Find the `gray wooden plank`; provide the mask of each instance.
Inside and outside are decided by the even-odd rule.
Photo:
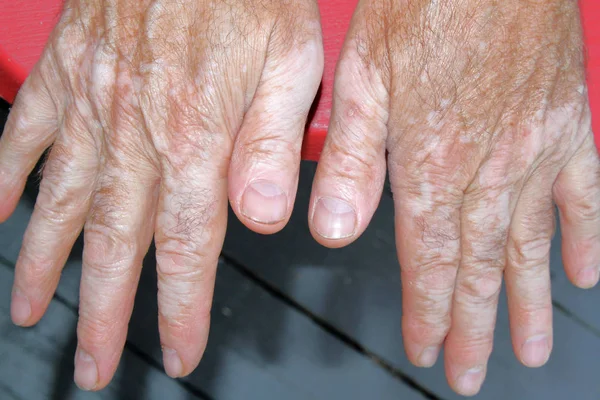
[[[258,236],[244,227],[232,216],[223,253],[250,267],[252,271],[278,289],[286,293],[313,313],[330,322],[338,329],[443,398],[454,399],[460,398],[449,390],[445,379],[442,362],[429,371],[410,366],[403,351],[400,325],[401,303],[400,277],[393,236],[393,206],[391,197],[384,196],[372,223],[361,239],[345,249],[329,250],[318,245],[310,236],[307,223],[307,211],[314,164],[304,163],[301,169],[300,187],[294,213],[289,225],[281,233],[268,237]],[[562,399],[574,396],[578,399],[596,399],[600,397],[600,388],[596,373],[600,368],[600,342],[594,334],[560,312],[555,312],[555,348],[550,362],[543,368],[535,370],[524,368],[515,359],[510,342],[506,301],[503,297],[499,311],[494,350],[490,361],[488,378],[478,399],[533,398]],[[328,358],[335,361],[335,356],[329,352]],[[593,312],[594,306],[590,303],[588,312]]]
[[[166,399],[189,400],[197,398],[179,384],[145,363],[142,359],[128,350],[124,352],[122,367],[118,370],[114,381],[103,391],[96,393],[83,392],[77,389],[72,380],[75,343],[73,334],[76,322],[76,315],[73,310],[57,301],[52,301],[46,317],[36,327],[27,329],[18,328],[11,324],[8,298],[11,292],[12,270],[0,264],[0,291],[4,300],[0,304],[0,398],[5,399],[50,400],[99,399],[149,399],[162,400]]]
[[[553,241],[551,263],[551,270],[553,278],[553,300],[559,305],[563,307],[575,318],[583,321],[587,325],[600,337],[600,285],[588,290],[583,290],[576,287],[568,280],[564,271],[561,257],[560,234],[559,229]]]
[[[216,399],[260,399],[273,398],[290,400],[303,399],[423,399],[424,397],[387,372],[370,359],[355,351],[311,321],[309,317],[285,305],[225,263],[219,265],[212,320],[212,327],[207,352],[197,371],[185,381],[191,386],[199,389]],[[155,260],[151,255],[146,260],[127,341],[157,362],[161,360],[157,323]],[[31,211],[31,204],[24,198],[12,217],[0,227],[0,254],[13,263],[17,256],[22,234]],[[76,247],[64,271],[57,293],[74,307],[77,303],[80,269],[81,242]]]

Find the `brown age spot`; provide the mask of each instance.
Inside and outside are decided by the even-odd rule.
[[[114,230],[116,226],[121,226],[123,222],[129,220],[128,216],[124,215],[123,205],[128,203],[127,197],[129,192],[125,183],[121,182],[119,178],[109,176],[105,174],[101,177],[100,187],[93,193],[93,202],[91,211],[88,218],[91,226],[107,228]],[[119,239],[127,239],[123,237]]]

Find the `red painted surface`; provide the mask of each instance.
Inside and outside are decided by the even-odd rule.
[[[0,0],[0,97],[12,102],[18,89],[39,57],[52,28],[57,21],[62,0]],[[324,142],[329,121],[335,66],[351,16],[357,0],[319,0],[323,27],[325,56],[325,70],[322,85],[303,146],[303,159],[318,160]],[[580,0],[582,16],[586,38],[588,84],[596,141],[600,146],[600,0]]]
[[[600,148],[600,0],[581,0],[580,5],[586,43],[587,69],[587,77],[590,102],[592,113],[592,120],[593,130],[598,148]]]
[[[12,102],[20,86],[39,58],[49,35],[58,18],[63,0],[0,0],[0,96],[6,100]]]

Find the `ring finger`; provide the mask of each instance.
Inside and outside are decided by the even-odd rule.
[[[521,194],[513,216],[507,248],[507,261],[505,274],[510,320],[511,334],[515,353],[524,365],[531,367],[538,367],[543,365],[549,357],[552,345],[552,310],[549,266],[550,246],[555,224],[554,207],[552,201],[552,187],[556,173],[549,174],[540,167],[528,180]]]
[[[155,212],[158,194],[158,179],[155,171],[139,159],[122,157],[117,161],[110,156],[102,171],[94,196],[92,207],[85,226],[83,264],[80,294],[80,315],[78,327],[78,347],[75,358],[75,381],[82,388],[88,390],[100,389],[109,382],[116,369],[126,338],[128,322],[132,311],[134,298],[143,260],[152,239]]]

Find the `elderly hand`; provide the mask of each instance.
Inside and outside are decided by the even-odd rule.
[[[157,249],[159,324],[166,371],[173,377],[185,376],[197,365],[206,343],[216,266],[225,233],[228,197],[237,216],[250,228],[261,233],[274,233],[288,221],[296,191],[301,146],[307,115],[322,76],[323,54],[318,8],[314,0],[178,0],[72,0],[68,1],[41,59],[19,93],[0,143],[0,221],[8,218],[18,202],[27,177],[44,151],[50,147],[36,204],[17,264],[11,310],[14,323],[28,327],[40,320],[56,288],[62,268],[81,229],[85,228],[75,380],[84,389],[101,389],[111,380],[123,348],[142,262],[154,235]]]
[[[477,393],[485,377],[487,360],[492,349],[497,304],[503,277],[506,283],[515,355],[528,367],[543,366],[552,348],[552,313],[549,270],[550,241],[554,231],[554,199],[560,211],[565,270],[574,284],[589,288],[597,283],[600,266],[600,166],[591,130],[583,65],[582,40],[577,1],[469,0],[442,1],[432,0],[362,0],[357,7],[337,69],[333,110],[329,133],[314,182],[309,218],[313,234],[320,243],[334,248],[349,244],[364,231],[377,205],[384,183],[387,162],[394,195],[396,238],[403,283],[403,334],[408,356],[416,366],[433,366],[443,343],[448,381],[459,394],[470,395]]]

